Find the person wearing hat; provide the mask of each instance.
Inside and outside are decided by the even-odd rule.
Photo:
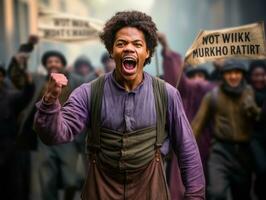
[[[72,85],[73,88],[75,88],[81,85],[81,84],[89,82],[97,78],[98,76],[90,60],[87,56],[83,55],[80,55],[74,62],[73,67],[73,71],[70,72],[68,77],[70,85]]]
[[[40,153],[43,157],[40,162],[39,175],[41,190],[41,195],[42,199],[49,200],[58,200],[58,193],[59,189],[63,189],[65,193],[64,194],[64,199],[74,199],[75,193],[78,189],[80,184],[81,179],[78,174],[76,170],[78,159],[79,151],[80,151],[76,140],[72,142],[67,144],[63,144],[56,146],[49,147],[40,141],[39,142],[39,149]],[[61,52],[52,50],[45,53],[42,58],[42,64],[48,72],[48,77],[53,73],[63,73],[67,77],[71,76],[66,70],[67,61],[65,57]],[[66,87],[62,88],[61,95],[59,99],[60,104],[63,105],[67,100],[72,90],[74,90],[78,85],[70,84]],[[46,88],[49,87],[47,78],[45,84],[39,97],[41,98],[45,93]]]
[[[20,123],[19,142],[21,148],[31,150],[37,150],[39,154],[34,154],[33,156],[37,155],[36,159],[32,159],[33,164],[32,175],[38,178],[38,181],[40,185],[41,198],[48,200],[58,200],[58,192],[60,188],[65,190],[65,199],[73,199],[78,186],[81,179],[79,177],[76,171],[76,168],[79,150],[75,142],[60,145],[49,148],[39,140],[37,140],[37,135],[33,127],[34,115],[36,111],[35,103],[40,100],[45,93],[51,73],[62,73],[68,77],[69,75],[66,71],[67,60],[61,52],[54,50],[49,50],[42,55],[41,62],[47,72],[47,76],[36,74],[34,74],[33,78],[36,90],[32,101],[24,113],[21,124]],[[71,92],[74,88],[71,84],[61,90],[62,94],[59,99],[60,104],[64,104],[67,100]]]
[[[194,80],[208,80],[209,76],[208,72],[204,66],[200,65],[201,66],[194,67],[190,66],[186,68],[185,73],[188,78]]]
[[[114,61],[108,52],[106,52],[102,54],[101,58],[101,62],[104,68],[105,73],[111,72],[111,71],[115,69],[115,63]]]
[[[257,119],[260,114],[260,110],[257,106],[254,99],[254,93],[251,87],[246,82],[244,77],[246,70],[243,64],[235,60],[227,60],[221,70],[221,84],[210,92],[206,94],[196,115],[192,122],[192,126],[196,139],[200,135],[207,122],[212,119],[214,124],[213,137],[212,145],[208,165],[208,186],[207,188],[209,200],[214,200],[227,199],[227,195],[231,195],[233,200],[250,200],[251,178],[251,154],[249,145],[252,131],[252,125],[255,119]]]
[[[33,130],[32,126],[34,117],[35,108],[35,104],[42,96],[46,87],[48,80],[49,75],[53,72],[64,72],[67,62],[65,56],[61,53],[57,51],[52,50],[44,53],[41,59],[41,62],[47,73],[47,75],[36,74],[32,74],[33,82],[35,86],[35,90],[33,98],[29,105],[26,109],[22,114],[21,120],[19,126],[20,126],[18,136],[19,134],[18,143],[21,149],[36,150],[37,148],[37,139],[36,134]],[[63,104],[70,92],[68,88],[63,90],[64,94],[60,100]]]
[[[94,71],[94,68],[90,60],[87,56],[83,55],[80,56],[75,60],[74,65],[74,70],[76,73],[77,74],[83,77],[85,77],[90,74]]]

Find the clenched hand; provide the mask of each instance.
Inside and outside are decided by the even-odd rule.
[[[67,85],[68,81],[64,74],[58,73],[51,73],[51,74],[46,91],[45,90],[44,98],[43,98],[45,103],[51,104],[55,102],[57,100],[61,93],[63,87],[65,87]]]

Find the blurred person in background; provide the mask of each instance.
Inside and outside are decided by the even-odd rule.
[[[16,145],[16,141],[18,124],[18,116],[30,101],[33,96],[34,90],[34,86],[32,83],[31,75],[27,73],[24,68],[22,75],[25,81],[24,86],[20,88],[21,90],[14,89],[9,87],[5,82],[6,72],[3,66],[0,66],[0,112],[1,110],[0,119],[0,185],[0,194],[2,199],[15,200],[19,199],[24,200],[28,200],[29,186],[29,180],[25,172],[27,172],[26,168],[28,167],[25,162],[25,156],[24,152],[19,150]]]
[[[223,200],[228,198],[228,195],[232,196],[232,200],[250,200],[252,163],[250,147],[250,143],[252,131],[252,126],[254,121],[260,114],[260,110],[255,103],[254,92],[251,87],[247,85],[244,75],[246,71],[243,64],[235,60],[227,60],[221,70],[221,85],[205,95],[198,111],[192,123],[192,127],[196,138],[198,138],[209,120],[214,119],[214,126],[213,137],[209,161],[208,162],[208,185],[207,189],[208,193],[208,199],[213,200]]]
[[[266,200],[266,193],[265,189],[266,183],[266,125],[265,114],[258,121],[254,123],[253,128],[253,132],[251,144],[251,149],[253,154],[255,169],[256,176],[255,181],[254,190],[258,200]],[[249,66],[248,74],[247,75],[248,81],[253,88],[255,92],[255,100],[258,106],[261,108],[263,107],[263,103],[266,103],[266,66],[265,61],[260,60],[256,61],[252,61]]]
[[[65,193],[65,199],[73,199],[79,184],[76,184],[81,180],[76,171],[78,155],[79,150],[75,142],[64,145],[57,146],[52,148],[48,148],[37,139],[35,131],[33,128],[34,113],[36,112],[35,103],[42,98],[43,95],[48,83],[48,78],[51,73],[55,72],[59,72],[63,73],[67,76],[69,76],[68,72],[64,69],[67,63],[65,56],[59,51],[50,50],[44,53],[42,57],[42,64],[47,72],[47,75],[36,74],[32,74],[33,82],[35,86],[35,92],[32,100],[20,117],[18,136],[17,142],[20,149],[27,151],[36,151],[39,156],[34,155],[36,159],[27,161],[27,168],[28,180],[33,176],[37,176],[37,184],[40,184],[41,190],[41,198],[47,200],[53,199],[54,200],[58,199],[58,189],[64,189]],[[24,53],[19,52],[15,57],[11,63],[9,70],[11,79],[15,82],[16,87],[19,88],[25,83],[25,79],[20,74],[22,69],[26,68],[25,58],[29,58],[29,55]],[[62,95],[60,98],[60,103],[64,103],[75,86],[70,85],[62,90]],[[32,193],[35,193],[34,189],[36,182],[32,182]],[[30,166],[35,167],[32,170]],[[29,49],[25,48],[27,52]],[[22,58],[23,59],[17,59],[15,58]]]
[[[18,143],[22,148],[30,150],[37,150],[38,145],[37,138],[36,134],[32,126],[34,117],[35,107],[35,102],[41,98],[42,94],[45,89],[47,82],[47,78],[52,72],[57,71],[64,72],[64,65],[66,64],[66,60],[64,56],[60,52],[56,51],[47,51],[42,58],[42,63],[46,70],[48,75],[36,74],[37,73],[32,74],[33,82],[35,86],[35,90],[33,98],[31,102],[23,112],[21,116],[20,126],[19,133],[19,138]],[[19,85],[25,81],[21,76],[16,76],[19,72],[21,64],[11,65],[9,71],[11,71],[11,80],[15,80],[15,85],[21,86]],[[64,98],[62,101],[66,100],[70,92],[70,88],[66,88],[63,92],[64,94]],[[46,61],[49,57],[49,65],[46,65]]]
[[[190,123],[196,114],[200,106],[201,101],[206,93],[216,86],[203,78],[208,75],[207,74],[203,76],[193,76],[196,74],[195,72],[199,71],[204,73],[208,73],[202,70],[198,70],[197,67],[190,68],[191,72],[195,70],[191,75],[195,79],[190,79],[182,70],[182,64],[183,66],[182,58],[179,54],[170,49],[169,45],[167,41],[166,36],[162,33],[158,33],[158,37],[159,41],[162,46],[163,67],[164,75],[164,80],[169,83],[173,86],[178,88],[181,96],[185,112]],[[177,159],[174,154],[173,154],[171,159],[167,167],[168,181],[170,189],[171,194],[173,199],[182,199],[184,190],[182,187],[176,187],[182,182],[179,173]],[[207,178],[207,161],[209,153],[209,149],[211,137],[211,128],[209,125],[204,131],[204,132],[197,140],[197,141],[205,175]],[[180,81],[178,87],[177,84],[178,78],[180,75]],[[188,66],[184,69],[186,72]]]
[[[33,79],[33,77],[28,71],[28,61],[30,54],[34,49],[35,46],[38,42],[38,36],[34,35],[30,35],[27,42],[20,45],[18,51],[11,59],[11,61],[8,66],[7,73],[7,81],[10,85],[10,88],[16,89],[21,92],[28,86],[29,79],[27,78]],[[16,139],[16,147],[19,153],[19,174],[17,179],[21,181],[21,185],[23,186],[17,194],[20,194],[20,199],[24,199],[28,200],[30,195],[30,180],[31,178],[30,153],[27,148],[20,144],[24,143],[21,139],[20,125],[23,120],[23,114],[25,110],[24,108],[22,111],[17,114],[17,123],[16,132],[17,130]],[[33,80],[32,79],[32,83],[34,86],[34,91],[36,88]],[[34,92],[31,97],[34,98]],[[29,104],[30,106],[30,101]]]
[[[71,143],[63,144],[56,146],[48,147],[39,140],[39,152],[43,157],[40,161],[39,175],[41,190],[41,195],[43,200],[56,200],[59,198],[58,193],[59,188],[64,190],[64,200],[70,200],[74,199],[75,193],[79,189],[81,178],[76,171],[79,152],[80,152],[79,145],[74,141]],[[48,86],[48,78],[51,73],[64,73],[68,78],[69,74],[65,69],[67,62],[66,58],[61,52],[55,51],[48,51],[43,54],[42,59],[42,64],[45,68],[47,70],[48,74],[39,91],[38,97],[35,102],[41,99],[45,92]],[[71,92],[78,85],[73,85],[69,84],[68,86],[62,89],[61,94],[59,101],[62,105],[66,102]],[[85,69],[79,69],[79,73],[85,76]],[[31,115],[34,116],[35,108]],[[32,129],[33,120],[32,118],[31,125]]]
[[[104,52],[106,53],[103,53],[101,58],[101,62],[104,68],[105,73],[107,73],[113,71],[115,68],[115,63],[113,59],[108,52]]]
[[[8,76],[7,70],[5,68],[5,64],[4,63],[0,61],[0,69],[1,67],[4,71],[4,75],[5,74],[3,85],[4,83],[4,87],[9,88],[15,89],[15,88],[14,84],[13,84]]]
[[[205,66],[201,65],[199,66],[194,66],[196,67],[191,66],[187,66],[185,70],[185,73],[188,78],[192,80],[207,80],[209,79],[209,75],[207,70],[206,70]]]
[[[7,72],[8,76],[12,82],[12,83],[17,89],[21,89],[24,88],[25,84],[27,84],[27,80],[24,75],[22,74],[28,70],[28,59],[30,55],[30,54],[34,49],[35,45],[37,44],[39,40],[38,36],[34,35],[30,35],[28,39],[27,43],[21,44],[18,51],[12,58],[10,63],[8,67],[8,71]]]
[[[79,56],[74,62],[73,66],[73,70],[69,75],[69,81],[72,88],[73,86],[73,89],[79,86],[83,83],[86,83],[91,81],[98,77],[99,73],[98,75],[97,70],[95,70],[91,62],[87,56],[81,55],[83,56]]]
[[[217,60],[213,61],[213,66],[214,68],[212,72],[211,73],[209,80],[213,82],[218,82],[216,83],[220,82],[221,78],[221,69],[222,69],[224,65],[225,59],[215,59]]]

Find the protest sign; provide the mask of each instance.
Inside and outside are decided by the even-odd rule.
[[[222,58],[224,59],[233,58],[261,59],[265,59],[266,57],[265,32],[264,34],[264,22],[259,22],[242,26],[224,29],[208,31],[201,31],[196,38],[192,45],[187,52],[185,58],[185,62],[192,65],[196,65]]]
[[[95,40],[99,39],[99,33],[102,31],[104,23],[102,21],[90,18],[85,18],[77,16],[60,13],[56,12],[52,12],[40,10],[38,16],[38,35],[42,38],[48,40],[58,41],[65,42],[75,42],[84,41]]]

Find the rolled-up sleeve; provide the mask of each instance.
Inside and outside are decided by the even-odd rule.
[[[88,124],[89,120],[90,106],[90,84],[84,84],[75,90],[74,90],[67,101],[62,108],[58,100],[53,104],[47,104],[42,100],[37,103],[37,111],[35,115],[34,127],[40,138],[44,143],[49,145],[65,143],[73,141],[76,135],[82,132]]]
[[[205,199],[205,180],[201,160],[196,141],[195,139],[190,125],[185,114],[179,92],[174,88],[167,84],[166,86],[168,93],[168,120],[167,124],[169,132],[170,137],[170,141],[179,161],[180,168],[181,172],[182,180],[185,187],[185,199],[188,200]]]

